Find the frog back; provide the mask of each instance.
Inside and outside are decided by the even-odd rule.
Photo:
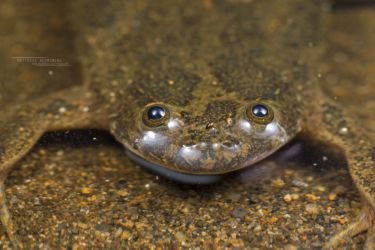
[[[318,58],[317,47],[321,40],[322,30],[322,1],[291,0],[253,1],[238,0],[204,1],[165,0],[161,1],[112,1],[108,4],[99,1],[80,1],[72,5],[75,23],[78,31],[77,47],[82,61],[86,85],[99,94],[115,113],[119,105],[141,110],[148,103],[161,102],[180,107],[192,107],[203,112],[210,103],[222,100],[245,101],[257,99],[266,99],[277,104],[290,120],[297,120],[302,113],[305,97],[309,92],[312,76],[312,67]],[[291,129],[297,129],[297,124],[293,122]]]

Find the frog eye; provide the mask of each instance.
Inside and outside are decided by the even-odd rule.
[[[169,113],[168,108],[161,104],[151,104],[147,106],[146,107],[143,113],[143,122],[148,126],[153,127],[157,127],[163,125],[169,118]]]
[[[259,103],[254,103],[250,105],[247,109],[246,114],[249,120],[261,124],[267,124],[271,122],[273,120],[274,116],[272,108],[264,103]]]

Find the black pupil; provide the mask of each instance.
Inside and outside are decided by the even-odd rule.
[[[149,119],[152,120],[158,120],[164,117],[165,115],[165,111],[162,107],[158,106],[154,106],[150,108],[149,109],[147,114]]]
[[[252,112],[254,116],[262,118],[267,116],[268,115],[268,111],[267,107],[261,104],[256,104],[258,105],[254,105],[252,109]]]

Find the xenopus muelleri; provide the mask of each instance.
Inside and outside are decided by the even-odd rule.
[[[318,77],[317,64],[324,53],[323,20],[329,12],[329,3],[325,1],[292,0],[252,1],[230,0],[212,1],[132,1],[112,1],[104,5],[100,0],[88,1],[71,2],[71,19],[78,31],[77,48],[84,73],[84,83],[80,86],[58,92],[26,104],[20,104],[4,111],[5,118],[0,127],[0,191],[1,219],[14,245],[23,246],[18,240],[5,202],[4,181],[15,162],[27,153],[44,132],[49,131],[84,128],[104,129],[110,131],[117,140],[124,145],[130,157],[154,171],[182,182],[193,183],[208,183],[216,181],[224,174],[250,165],[270,155],[299,134],[330,142],[343,150],[347,158],[351,175],[364,200],[362,213],[355,222],[332,239],[326,246],[333,246],[342,238],[367,230],[367,249],[375,249],[375,231],[374,220],[375,198],[375,152],[374,135],[361,129],[345,110],[321,91],[320,85],[325,83]]]

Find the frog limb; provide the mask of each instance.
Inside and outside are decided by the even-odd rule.
[[[316,105],[311,109],[306,122],[308,128],[307,129],[316,139],[330,142],[341,148],[344,152],[347,158],[349,170],[354,183],[359,191],[362,198],[364,206],[359,217],[344,230],[336,235],[326,244],[326,248],[331,248],[337,245],[343,240],[347,238],[351,238],[362,232],[367,231],[367,240],[365,245],[366,249],[375,249],[375,229],[375,181],[375,136],[370,131],[366,130],[355,121],[349,117],[337,103],[322,94],[315,97],[318,101]]]
[[[48,131],[75,128],[104,128],[100,125],[105,123],[104,115],[102,116],[100,110],[95,110],[95,104],[92,100],[93,94],[88,92],[86,96],[82,94],[83,89],[79,88],[70,89],[55,93],[41,99],[37,99],[30,104],[21,104],[16,107],[6,110],[0,118],[0,218],[2,223],[5,228],[10,240],[15,247],[22,248],[21,242],[17,239],[15,226],[11,219],[6,203],[4,182],[8,174],[12,169],[16,162],[26,154],[43,134]]]
[[[330,249],[336,246],[341,240],[345,239],[349,239],[354,237],[363,232],[368,231],[368,233],[364,249],[373,249],[375,243],[374,238],[375,233],[373,223],[374,217],[373,213],[373,209],[369,205],[365,205],[365,208],[363,208],[358,217],[342,231],[333,236],[330,240],[325,246],[325,249]]]
[[[365,245],[364,249],[374,249],[375,243],[375,225],[373,222],[372,224],[369,228],[368,231],[368,235]],[[371,221],[374,222],[374,219]],[[375,218],[374,216],[373,214],[373,218]]]

